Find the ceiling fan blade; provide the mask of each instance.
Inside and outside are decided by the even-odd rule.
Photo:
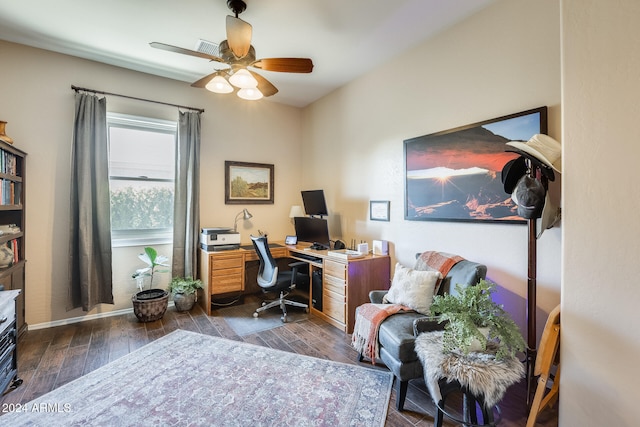
[[[248,70],[251,74],[258,82],[257,88],[262,93],[264,97],[268,97],[274,95],[278,92],[277,88],[265,78],[259,74],[252,71]]]
[[[313,69],[313,64],[311,59],[305,58],[264,58],[256,61],[251,66],[262,69],[262,70],[280,72],[303,73],[310,73]]]
[[[248,23],[239,18],[227,15],[226,20],[226,30],[228,43],[235,57],[239,59],[244,58],[249,51],[251,45],[252,31],[252,26]]]
[[[206,76],[191,84],[192,87],[200,88],[204,88],[212,79],[218,75],[221,75],[226,74],[222,71],[217,71],[213,73]]]
[[[208,54],[203,52],[195,51],[162,43],[156,42],[151,42],[149,45],[154,48],[187,55],[208,59],[212,61],[221,62],[225,62],[222,58]]]

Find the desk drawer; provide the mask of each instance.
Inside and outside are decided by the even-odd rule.
[[[242,269],[244,262],[242,256],[237,256],[233,257],[212,257],[211,268],[213,271],[221,269],[225,269],[236,268]]]
[[[241,268],[233,268],[229,269],[212,270],[211,274],[211,294],[221,294],[231,292],[243,291],[243,276],[244,270]]]
[[[324,289],[325,289],[343,297],[346,295],[345,288],[346,290],[346,282],[331,276],[325,275],[324,280]]]
[[[332,276],[338,279],[345,281],[347,276],[346,273],[347,269],[346,268],[346,264],[344,264],[327,259],[325,259],[324,266],[324,272],[325,276]]]
[[[275,248],[270,248],[271,253],[274,258],[285,258],[288,254],[288,250],[284,247],[279,247]]]
[[[287,248],[283,247],[271,247],[270,251],[273,257],[277,259],[279,258],[283,258],[287,257]],[[245,253],[245,261],[252,261],[259,260],[259,258],[256,252],[254,251],[247,251],[247,253]]]
[[[255,250],[251,250],[253,251],[248,251],[244,254],[244,258],[245,262],[248,261],[252,261],[259,260],[259,258]],[[272,254],[273,256],[273,252],[272,250]]]
[[[341,296],[325,289],[323,292],[323,313],[328,316],[342,323],[345,323],[345,310],[346,306],[344,297]]]

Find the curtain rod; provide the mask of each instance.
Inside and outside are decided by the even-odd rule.
[[[206,110],[203,109],[192,107],[163,102],[130,96],[113,93],[78,87],[71,85],[72,89],[77,92],[82,91],[90,92],[98,94],[109,95],[136,100],[148,102],[181,108],[188,109],[202,113]]]

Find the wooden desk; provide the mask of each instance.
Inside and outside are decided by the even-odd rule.
[[[282,245],[270,248],[274,258],[290,258],[309,263],[310,278],[315,269],[322,269],[322,296],[323,304],[322,311],[313,308],[311,302],[313,298],[313,286],[310,286],[309,305],[311,314],[319,317],[347,333],[352,333],[354,325],[356,307],[369,301],[368,295],[371,290],[388,289],[390,285],[390,256],[368,255],[361,258],[347,260],[337,259],[329,256],[327,251],[310,250],[309,245]],[[204,288],[199,294],[199,302],[209,316],[211,313],[212,297],[235,292],[245,292],[245,262],[258,260],[255,250],[240,249],[214,252],[200,251],[200,275]],[[304,256],[313,256],[316,260],[309,260]]]

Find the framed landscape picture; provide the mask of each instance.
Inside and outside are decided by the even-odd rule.
[[[274,204],[274,165],[270,164],[253,163],[230,161],[225,161],[225,204]]]
[[[518,216],[516,206],[504,189],[501,178],[501,171],[509,160],[516,158],[518,154],[505,151],[506,142],[513,140],[528,141],[534,134],[547,133],[547,107],[534,109],[445,131],[409,139],[404,141],[405,173],[405,220],[433,221],[473,221],[515,223],[527,223],[524,219]]]

